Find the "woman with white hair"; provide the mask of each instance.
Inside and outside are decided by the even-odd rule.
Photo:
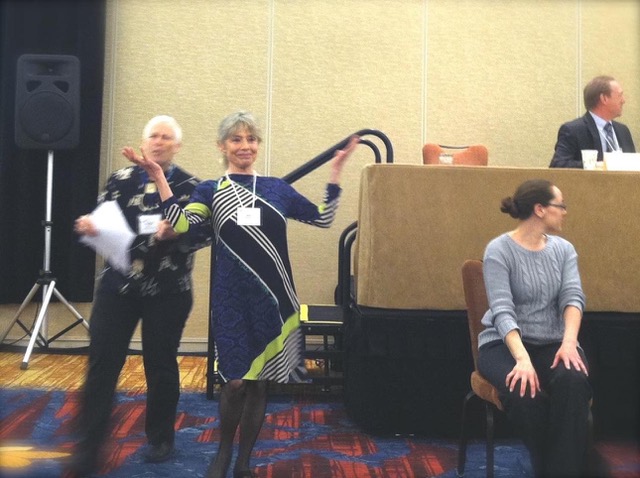
[[[87,476],[100,468],[99,451],[107,434],[113,399],[119,375],[124,364],[131,338],[137,325],[141,320],[143,357],[147,389],[145,430],[149,443],[145,458],[148,462],[160,462],[169,459],[174,449],[174,426],[180,390],[177,353],[184,326],[193,303],[191,277],[193,257],[186,240],[175,233],[168,221],[162,219],[161,201],[155,183],[142,167],[132,165],[114,172],[109,178],[97,202],[116,201],[130,227],[136,234],[130,249],[131,269],[127,271],[114,267],[107,261],[95,294],[90,321],[89,365],[83,392],[79,422],[79,439],[66,476]],[[152,118],[143,129],[142,148],[148,161],[156,165],[171,188],[175,191],[177,204],[186,205],[199,180],[173,163],[181,145],[182,130],[174,118],[162,115]],[[80,235],[98,236],[102,233],[88,214],[75,220],[75,232]],[[132,148],[124,147],[124,155]]]

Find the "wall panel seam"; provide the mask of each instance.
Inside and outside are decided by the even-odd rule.
[[[110,45],[110,49],[111,53],[109,57],[105,57],[105,70],[109,72],[108,80],[106,79],[103,89],[106,100],[103,100],[104,109],[103,114],[103,120],[106,125],[105,132],[106,137],[102,139],[104,146],[105,157],[101,163],[100,180],[102,185],[105,183],[108,176],[112,170],[113,156],[114,122],[116,80],[117,60],[117,49],[119,0],[111,0],[112,15],[106,17],[110,24],[109,32],[111,30]]]
[[[422,25],[423,29],[422,40],[422,81],[421,102],[422,102],[421,109],[422,122],[421,135],[421,143],[423,146],[426,142],[427,134],[427,86],[428,72],[427,74],[428,66],[428,0],[423,0],[423,4]]]
[[[576,117],[581,116],[582,108],[582,103],[581,99],[582,95],[582,76],[583,72],[582,69],[583,65],[582,64],[583,60],[582,55],[583,50],[582,47],[582,0],[577,0],[576,39],[576,55],[577,59],[576,64]]]
[[[264,174],[268,176],[271,174],[271,144],[272,118],[273,96],[273,80],[274,58],[274,52],[275,42],[274,38],[275,22],[275,0],[269,0],[269,15],[267,57],[267,97],[264,142],[265,140],[264,155],[265,153],[264,164]]]

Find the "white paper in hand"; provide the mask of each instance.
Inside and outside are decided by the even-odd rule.
[[[127,274],[131,269],[131,263],[129,254],[129,250],[135,236],[135,234],[129,226],[123,214],[116,201],[106,201],[97,206],[95,210],[89,215],[99,234],[95,236],[82,235],[80,241],[89,246],[104,258],[117,270],[123,274]]]

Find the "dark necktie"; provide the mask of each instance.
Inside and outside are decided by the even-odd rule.
[[[610,152],[614,151],[615,140],[613,134],[612,125],[610,122],[606,123],[604,127],[606,141],[606,152]]]

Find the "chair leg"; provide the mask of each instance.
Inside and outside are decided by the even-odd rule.
[[[471,391],[465,396],[463,403],[461,418],[461,429],[459,442],[458,457],[458,462],[456,472],[458,477],[462,477],[464,474],[466,462],[466,449],[468,440],[466,426],[466,421],[467,407],[469,400],[475,396],[475,392]]]
[[[585,468],[585,472],[587,476],[599,476],[604,474],[600,458],[595,448],[595,443],[593,425],[593,417],[591,407],[590,407],[588,412],[586,453]]]
[[[587,446],[587,450],[591,451],[593,448],[595,444],[594,436],[593,423],[593,416],[591,407],[589,408],[588,417],[588,427]]]
[[[487,467],[486,474],[488,478],[493,478],[494,474],[494,406],[488,402],[485,402],[486,428],[486,451]]]

